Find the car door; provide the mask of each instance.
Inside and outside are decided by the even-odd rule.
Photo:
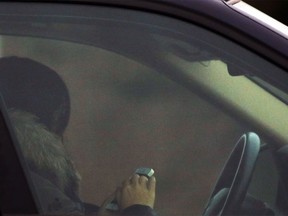
[[[275,211],[286,211],[286,191],[279,192],[283,185],[278,182],[286,176],[274,170],[278,169],[283,172],[285,161],[278,161],[278,152],[283,152],[288,142],[287,132],[287,38],[241,13],[238,9],[222,1],[205,1],[192,3],[167,1],[111,2],[96,1],[88,3],[73,2],[27,3],[4,2],[0,4],[1,57],[0,62],[2,132],[1,139],[1,177],[1,213],[57,214],[76,213],[87,214],[96,213],[101,203],[139,167],[153,167],[157,181],[155,210],[161,215],[198,215],[202,213],[219,174],[234,145],[243,134],[252,131],[260,137],[262,147],[268,145],[260,154],[256,167],[248,192]],[[237,212],[241,207],[243,199],[236,202]],[[266,178],[266,172],[272,173]],[[255,37],[255,32],[262,33]]]

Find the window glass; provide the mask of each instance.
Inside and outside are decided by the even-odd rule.
[[[26,13],[36,13],[33,18],[24,13],[17,16],[2,15],[0,74],[1,91],[22,152],[33,180],[32,184],[36,189],[35,197],[40,201],[39,210],[44,213],[65,212],[65,208],[83,212],[82,202],[99,205],[138,167],[153,167],[157,180],[157,191],[155,208],[160,215],[200,215],[220,171],[233,146],[243,132],[254,130],[266,138],[277,136],[279,140],[287,139],[285,122],[287,107],[282,98],[260,86],[249,77],[259,77],[285,93],[285,85],[278,82],[277,77],[288,78],[279,69],[240,47],[222,38],[191,24],[151,14],[104,8],[82,8],[83,14],[79,14],[79,8],[70,8],[60,7],[55,11],[53,5],[48,5],[44,15],[37,14],[38,6],[31,7]],[[41,189],[43,185],[56,186],[48,195]],[[63,193],[62,198],[67,205],[60,205],[55,198]],[[268,75],[272,70],[274,74],[272,82]],[[70,199],[76,204],[69,208]],[[68,17],[67,10],[73,15]]]

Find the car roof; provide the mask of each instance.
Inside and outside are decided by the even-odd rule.
[[[261,22],[254,16],[249,16],[248,12],[245,14],[244,12],[233,6],[242,0],[232,0],[228,1],[220,0],[160,0],[157,1],[153,0],[41,0],[19,0],[17,1],[14,0],[5,2],[13,2],[56,3],[60,4],[97,5],[112,7],[125,8],[134,10],[138,10],[156,13],[172,17],[197,24],[217,33],[227,38],[232,40],[245,47],[268,59],[272,62],[286,70],[288,70],[288,65],[287,61],[288,55],[288,32],[286,35],[277,31],[272,25],[266,22]]]

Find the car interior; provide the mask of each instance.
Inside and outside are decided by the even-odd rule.
[[[8,4],[0,8],[0,72],[1,112],[10,135],[19,160],[39,212],[45,214],[51,210],[45,202],[45,196],[32,179],[31,170],[55,184],[69,196],[79,196],[85,203],[99,206],[137,167],[150,167],[154,169],[157,180],[157,190],[155,208],[159,215],[220,215],[282,215],[288,214],[287,164],[288,160],[288,111],[287,107],[288,99],[287,72],[245,47],[218,34],[188,22],[146,12],[112,8],[65,5],[58,6],[33,4],[28,8],[21,4],[12,7]],[[39,66],[55,75],[46,77],[28,65],[22,64],[22,60]],[[70,165],[64,171],[51,163],[63,159]],[[55,108],[59,98],[60,109]],[[8,208],[3,207],[5,213],[10,213]],[[59,79],[63,87],[57,88]],[[9,66],[3,63],[10,59]],[[3,132],[0,139],[6,139]],[[49,148],[49,140],[54,141]],[[5,203],[5,195],[0,199]],[[14,11],[22,11],[15,15]]]

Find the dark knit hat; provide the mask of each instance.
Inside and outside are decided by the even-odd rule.
[[[13,108],[32,113],[38,117],[40,122],[44,124],[51,131],[61,136],[63,133],[68,123],[70,114],[70,100],[68,90],[64,82],[56,72],[43,64],[27,58],[11,57],[0,58],[0,92],[8,108]]]

